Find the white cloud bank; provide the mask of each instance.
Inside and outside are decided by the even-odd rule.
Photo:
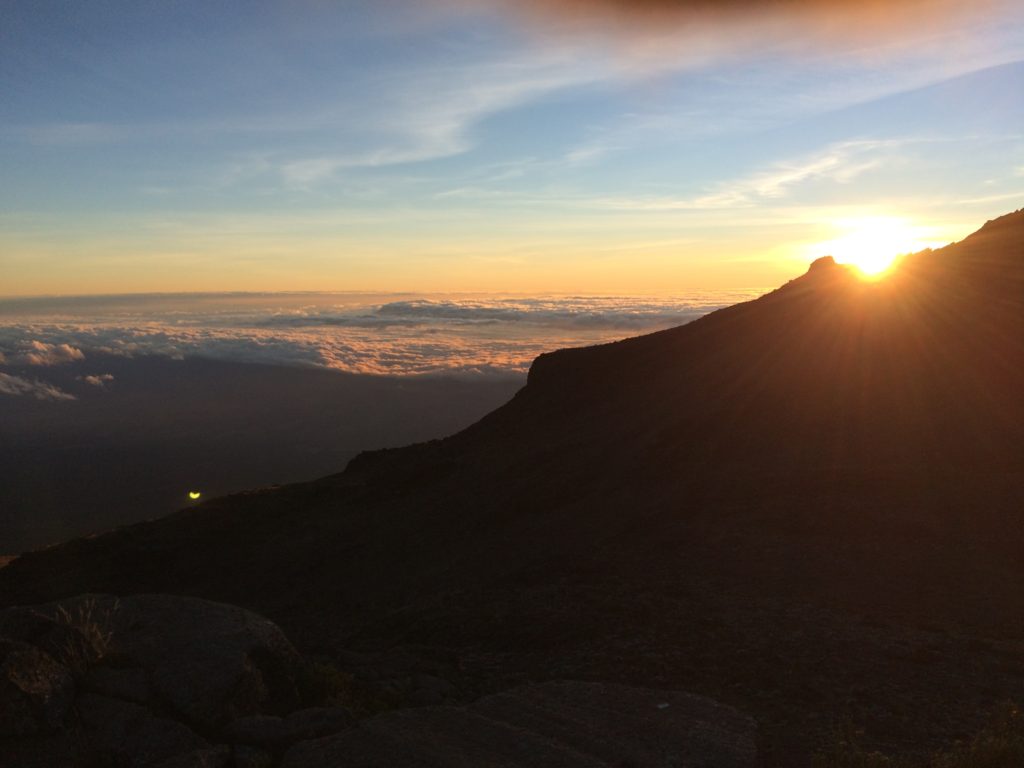
[[[713,310],[752,297],[753,293],[729,292],[666,298],[605,297],[375,297],[335,294],[226,295],[222,297],[140,297],[130,306],[121,298],[82,303],[81,299],[20,301],[18,317],[0,303],[0,353],[26,362],[24,349],[47,351],[52,365],[69,356],[97,353],[130,356],[151,354],[177,358],[196,356],[240,362],[322,367],[353,373],[383,375],[523,375],[536,355],[553,349],[605,342],[685,323]],[[96,387],[108,382],[101,375],[80,379]]]

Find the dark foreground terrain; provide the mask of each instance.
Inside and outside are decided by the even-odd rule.
[[[388,694],[391,708],[418,703],[417,674],[443,678],[452,688],[444,695],[462,703],[528,682],[579,680],[693,692],[756,718],[759,759],[767,766],[805,765],[844,722],[864,731],[865,744],[891,754],[916,754],[970,736],[1003,701],[1024,698],[1024,211],[997,219],[960,243],[908,257],[889,279],[869,284],[827,258],[775,292],[670,330],[613,344],[541,355],[515,399],[454,437],[401,449],[361,454],[340,474],[307,483],[220,498],[165,518],[23,556],[0,571],[0,605],[33,604],[86,592],[183,594],[241,605],[275,620],[303,653]]]

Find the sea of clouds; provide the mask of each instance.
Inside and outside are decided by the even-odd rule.
[[[388,294],[200,294],[0,299],[0,395],[22,395],[55,400],[73,397],[46,380],[47,368],[85,360],[91,355],[193,357],[290,366],[311,366],[361,374],[384,375],[524,376],[536,355],[559,348],[600,343],[683,324],[716,309],[755,297],[756,293],[734,291],[667,297],[561,296],[528,297],[492,295],[423,296]],[[78,379],[101,389],[112,383],[111,375],[98,370]]]

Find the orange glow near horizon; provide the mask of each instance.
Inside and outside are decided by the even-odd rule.
[[[927,228],[896,217],[867,217],[833,222],[837,235],[834,239],[816,243],[812,247],[816,255],[832,255],[837,262],[854,267],[864,279],[877,280],[885,276],[900,256],[943,244],[928,236],[930,232]]]
[[[770,290],[803,273],[817,257],[828,255],[869,275],[880,275],[897,255],[940,246],[969,234],[975,225],[873,209],[822,208],[748,221],[741,227],[732,226],[732,216],[703,214],[705,224],[691,232],[677,217],[646,213],[596,223],[584,218],[537,219],[525,231],[517,231],[506,221],[488,221],[493,237],[485,237],[475,228],[446,223],[437,230],[367,237],[333,233],[306,234],[282,223],[259,240],[247,234],[185,243],[180,232],[154,234],[131,228],[104,237],[102,243],[59,237],[59,247],[43,248],[18,235],[0,234],[0,251],[24,254],[8,267],[0,262],[0,299],[17,296],[268,291],[348,291],[433,293],[510,293],[526,295],[672,295],[697,290]]]

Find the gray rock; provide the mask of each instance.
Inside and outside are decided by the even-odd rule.
[[[291,747],[284,756],[279,768],[392,768],[397,765],[406,768],[439,768],[439,764],[425,755],[417,754],[415,747],[396,740],[390,741],[360,728],[339,736],[300,742]]]
[[[231,758],[231,765],[235,768],[273,768],[274,763],[274,759],[271,753],[261,748],[243,745],[238,745],[233,748]]]
[[[413,681],[414,689],[408,699],[409,703],[415,706],[436,705],[444,703],[446,699],[455,692],[454,686],[446,680],[429,674],[419,674],[414,676]]]
[[[120,750],[137,723],[153,716],[145,707],[92,694],[82,694],[76,701],[79,720],[97,751],[103,754],[112,754]]]
[[[90,768],[95,768],[95,759],[79,742],[75,733],[69,729],[58,733],[20,737],[0,737],[0,766],[15,768]]]
[[[209,751],[210,745],[185,725],[177,721],[155,716],[150,710],[139,705],[93,694],[83,694],[76,702],[80,720],[96,751],[105,760],[116,765],[138,768],[160,764],[175,758],[183,758],[191,754]]]
[[[352,727],[356,722],[351,713],[341,708],[311,708],[297,711],[285,718],[269,716],[251,716],[234,721],[225,728],[223,732],[225,738],[232,743],[254,745],[276,750],[298,741],[312,739],[334,734]]]
[[[120,599],[105,595],[85,595],[48,605],[0,610],[0,624],[19,639],[0,638],[0,764],[110,765],[125,768],[220,768],[232,761],[257,768],[266,763],[266,750],[254,749],[234,757],[229,747],[212,745],[195,733],[192,726],[208,734],[241,717],[270,712],[291,712],[299,702],[295,677],[302,660],[275,624],[241,608],[186,597],[145,595]],[[353,722],[346,710],[303,710],[286,719],[264,715],[260,729],[273,733],[275,745],[337,732]],[[74,698],[77,679],[83,692],[74,703],[79,717],[52,738],[49,734],[63,725]],[[67,660],[65,665],[47,653],[47,649]]]
[[[284,756],[281,768],[328,768],[389,766],[393,765],[456,768],[485,765],[507,768],[593,768],[628,765],[637,768],[752,768],[756,764],[755,721],[730,708],[703,698],[686,694],[599,683],[557,682],[522,687],[480,700],[469,707],[428,707],[394,712],[372,718],[339,735],[295,744]]]
[[[0,611],[0,636],[27,643],[38,648],[70,670],[75,676],[80,674],[98,658],[98,651],[80,631],[68,621],[74,617],[61,615],[59,619],[30,607],[14,607]]]
[[[283,741],[284,725],[284,719],[278,716],[262,715],[252,715],[235,720],[226,726],[222,732],[223,738],[228,742],[234,744],[269,746],[277,745]]]
[[[408,705],[417,707],[439,705],[444,703],[445,697],[436,691],[423,689],[419,689],[412,692],[407,698]]]
[[[74,682],[69,670],[40,649],[21,641],[0,638],[0,737],[13,737],[46,732],[60,728],[74,696]]]
[[[151,765],[151,768],[223,768],[228,765],[231,760],[231,754],[227,747],[219,746],[196,750],[175,756]],[[235,762],[235,768],[239,765]]]
[[[706,698],[682,692],[667,692],[614,684],[567,681],[525,686],[485,698],[475,704],[472,710],[483,716],[550,738],[611,765],[700,767],[705,768],[747,768],[756,765],[756,721],[736,710]]]
[[[416,674],[423,663],[422,659],[407,648],[397,647],[388,650],[376,659],[375,664],[379,676],[383,678],[406,678]]]
[[[455,689],[451,683],[441,678],[427,674],[417,674],[414,679],[415,687],[419,690],[434,692],[446,697],[452,694]]]
[[[279,628],[268,620],[239,607],[194,598],[166,595],[140,595],[117,599],[109,596],[82,596],[49,607],[51,611],[75,612],[85,600],[98,611],[116,606],[106,655],[117,660],[119,667],[144,669],[153,695],[173,709],[180,716],[204,730],[214,730],[231,721],[250,714],[291,711],[299,702],[295,678],[301,659]]]
[[[356,719],[349,711],[343,708],[331,707],[316,707],[296,711],[289,715],[284,722],[285,728],[298,739],[312,739],[334,734],[352,727],[356,724]]]
[[[152,700],[152,692],[146,671],[140,668],[117,668],[102,666],[89,668],[84,675],[81,686],[85,691],[140,704],[149,704]]]

